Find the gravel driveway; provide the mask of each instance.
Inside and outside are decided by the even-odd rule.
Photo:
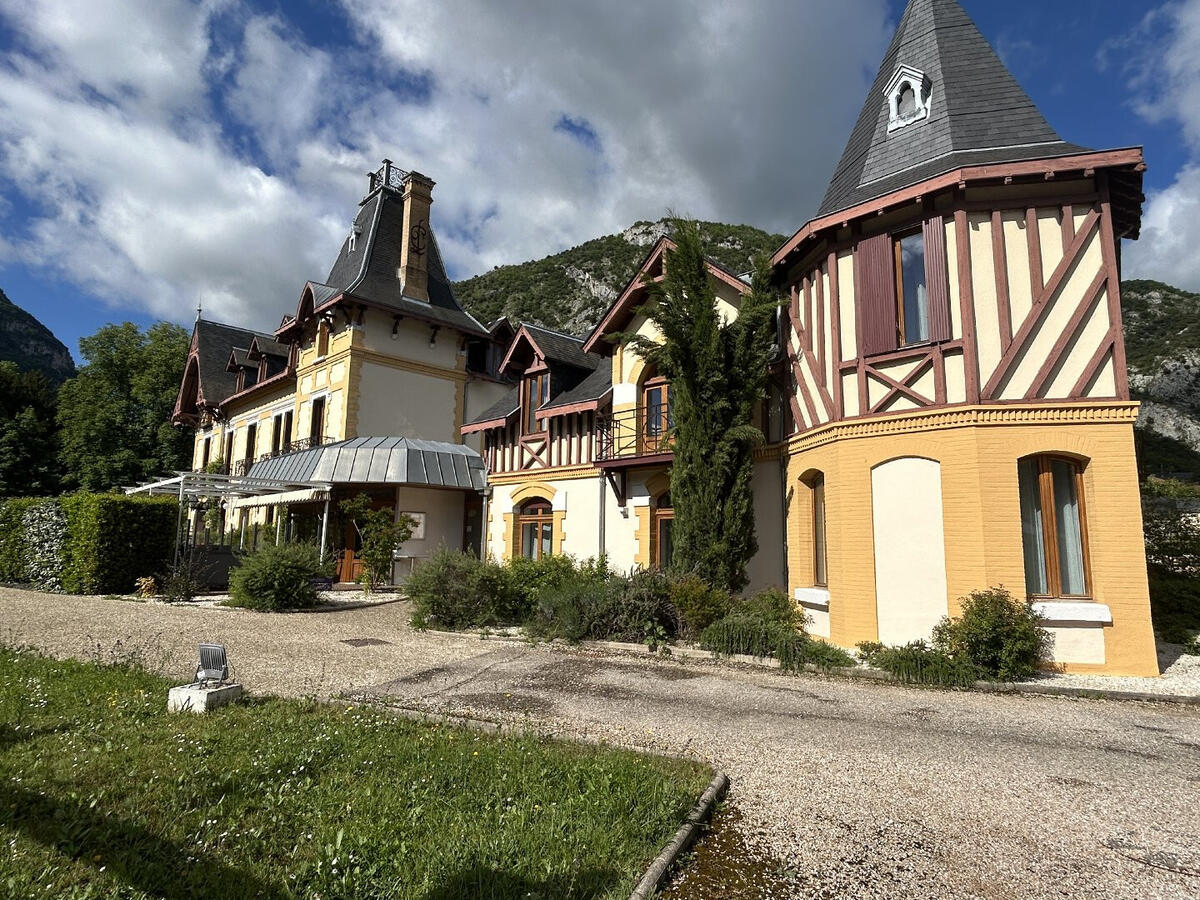
[[[672,888],[672,897],[1106,897],[1121,898],[1196,897],[1200,892],[1200,709],[1182,706],[938,691],[810,677],[799,678],[714,664],[581,652],[410,631],[406,603],[339,612],[280,615],[157,606],[1,590],[0,641],[31,643],[54,653],[87,657],[96,644],[148,647],[148,663],[183,674],[200,638],[224,641],[250,690],[326,695],[350,689],[399,706],[522,722],[556,731],[702,757],[730,773],[730,812],[714,846],[737,847],[737,866],[714,877],[705,857]],[[366,637],[391,643],[355,648],[340,641]]]

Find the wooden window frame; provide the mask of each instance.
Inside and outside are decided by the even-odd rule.
[[[553,555],[553,511],[550,501],[538,498],[526,501],[520,507],[515,517],[517,537],[517,555],[534,560],[539,560],[543,558],[541,535],[544,526],[548,525],[551,529],[551,555]],[[533,556],[526,556],[525,533],[526,525],[535,525],[534,535]]]
[[[673,446],[673,438],[669,433],[674,426],[671,403],[671,384],[665,377],[656,376],[644,382],[641,394],[641,412],[639,416],[641,428],[642,447],[640,452],[644,454],[663,452]],[[651,433],[650,405],[648,401],[649,393],[655,390],[662,390],[662,399],[657,423],[658,430],[656,434]]]
[[[912,342],[906,340],[905,302],[903,272],[903,256],[901,245],[904,239],[918,235],[922,236],[922,265],[925,270],[926,288],[926,302],[928,307],[930,300],[928,289],[928,266],[926,254],[924,229],[921,224],[891,233],[894,267],[895,294],[897,329],[897,350],[929,344],[935,342],[930,338]],[[926,314],[928,319],[930,311],[927,307]]]
[[[536,411],[549,400],[550,384],[550,371],[544,371],[527,376],[522,385],[522,415],[521,419],[522,435],[540,435],[547,431],[548,423],[543,419],[539,421],[536,417]]]
[[[1059,454],[1035,454],[1022,460],[1031,459],[1037,463],[1038,494],[1040,502],[1047,590],[1047,594],[1029,594],[1037,599],[1049,599],[1092,600],[1094,594],[1090,558],[1087,511],[1083,474],[1084,465],[1079,459]],[[1063,594],[1058,543],[1057,517],[1054,490],[1052,465],[1055,461],[1068,463],[1073,470],[1079,518],[1080,539],[1084,585],[1084,594]]]
[[[663,506],[659,505],[665,497],[667,503],[671,503],[669,492],[656,500],[651,519],[651,525],[653,532],[653,555],[652,560],[655,567],[661,570],[666,570],[662,558],[662,551],[661,528],[663,522],[669,520],[673,522],[675,517],[673,505]]]
[[[257,422],[248,424],[245,439],[244,460],[248,463],[253,462],[257,446],[257,433],[258,429]]]
[[[326,409],[326,394],[311,399],[310,424],[310,440],[313,445],[323,443],[324,437]]]
[[[315,339],[316,359],[322,359],[328,356],[331,336],[331,329],[328,323],[322,320],[317,323]]]
[[[816,473],[808,483],[811,493],[812,517],[811,527],[812,531],[812,552],[813,556],[812,581],[814,587],[828,589],[828,552],[825,482],[824,473]]]

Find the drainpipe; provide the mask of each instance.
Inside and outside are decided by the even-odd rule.
[[[604,474],[601,472],[598,479],[599,483],[599,504],[598,525],[599,529],[598,550],[600,556],[604,556],[606,552],[606,487]]]
[[[783,584],[786,592],[791,594],[790,585],[790,577],[788,557],[788,535],[787,494],[787,471],[789,459],[785,449],[780,456],[780,511],[782,523],[781,540]]]
[[[485,562],[488,558],[488,550],[490,503],[490,499],[492,495],[492,489],[491,485],[486,485],[480,493],[482,498],[481,523],[480,548],[480,560]]]

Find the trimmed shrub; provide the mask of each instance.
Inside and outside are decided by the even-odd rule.
[[[535,607],[526,624],[527,634],[544,639],[561,639],[574,642],[605,632],[605,623],[611,619],[619,606],[622,587],[619,578],[595,578],[575,577],[558,585],[541,590]]]
[[[557,585],[539,587],[533,613],[527,623],[529,633],[538,637],[571,640],[591,639],[636,642],[674,638],[678,632],[678,616],[670,599],[671,582],[664,574],[656,570],[642,570],[627,578],[610,574],[602,563],[589,560]]]
[[[794,627],[777,621],[768,620],[761,615],[739,609],[707,627],[700,636],[700,647],[722,655],[748,655],[761,658],[776,657],[782,645],[791,643],[800,634]]]
[[[787,622],[765,618],[760,612],[749,612],[738,610],[711,625],[701,634],[700,643],[702,648],[726,656],[741,654],[764,658],[776,658],[785,671],[798,671],[807,663],[826,669],[851,667],[856,664],[854,659],[839,647],[811,637]]]
[[[470,554],[441,547],[431,558],[417,566],[405,581],[403,589],[414,604],[413,627],[455,630],[494,623],[494,594],[505,586],[503,577],[492,569],[498,568]]]
[[[133,590],[137,579],[160,571],[170,561],[174,548],[178,511],[177,501],[173,497],[131,496],[80,492],[60,499],[66,521],[67,531],[62,573],[62,586],[67,592],[81,594],[127,593]]]
[[[768,588],[750,597],[734,602],[733,612],[754,616],[769,622],[776,622],[794,629],[803,627],[804,621],[804,614],[791,598],[779,588]]]
[[[974,591],[962,600],[962,611],[956,619],[944,618],[933,630],[933,648],[949,656],[968,661],[981,677],[1004,681],[1014,681],[1031,677],[1036,673],[1039,662],[1048,654],[1050,636],[1040,625],[1041,619],[1033,610],[1031,603],[1019,601],[1001,586],[989,589]]]
[[[308,608],[316,605],[317,595],[314,579],[330,575],[333,561],[321,562],[318,547],[310,544],[295,543],[268,546],[245,555],[230,573],[230,599],[227,605],[265,611],[277,611]]]
[[[711,624],[727,615],[731,607],[731,598],[728,592],[711,587],[695,574],[689,574],[677,579],[671,584],[670,599],[678,614],[681,636],[694,640]]]
[[[1165,641],[1181,645],[1184,653],[1200,656],[1200,578],[1193,576],[1161,571],[1151,567],[1149,574],[1149,585],[1154,628]]]
[[[509,624],[522,624],[536,614],[540,599],[548,592],[553,591],[580,577],[589,579],[593,576],[603,579],[608,573],[606,561],[602,558],[578,564],[570,555],[559,554],[544,556],[538,560],[516,557],[499,567],[504,581],[495,594],[495,612],[497,620]]]
[[[27,561],[29,555],[24,520],[26,512],[32,507],[52,501],[40,498],[11,498],[0,501],[0,581],[22,583],[29,581]]]
[[[863,642],[858,645],[861,656],[868,665],[887,671],[900,682],[966,687],[978,680],[980,674],[971,661],[963,656],[954,656],[931,647],[924,641],[915,641],[902,646],[887,647],[874,642]]]

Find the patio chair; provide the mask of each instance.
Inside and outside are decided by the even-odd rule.
[[[198,684],[205,684],[210,682],[223,683],[229,679],[229,667],[227,657],[226,648],[222,645],[202,643],[199,647],[199,653],[200,661],[196,671],[195,679]]]

